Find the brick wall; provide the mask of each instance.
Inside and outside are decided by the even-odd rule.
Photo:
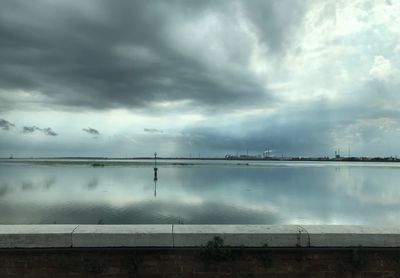
[[[234,277],[310,277],[343,278],[347,277],[390,278],[400,277],[400,249],[347,249],[315,249],[309,248],[275,249],[229,249],[225,248],[213,249],[200,248],[194,249],[121,249],[117,248],[109,249],[74,249],[48,249],[0,250],[0,277],[196,277],[200,278],[217,277],[223,278]]]

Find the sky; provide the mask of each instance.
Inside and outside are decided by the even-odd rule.
[[[261,154],[267,147],[275,156],[333,156],[335,149],[340,148],[343,155],[362,156],[400,156],[400,0],[324,0],[222,0],[218,1],[176,0],[165,1],[47,0],[2,0],[0,4],[0,157],[99,156],[121,157],[150,156],[156,151],[160,156],[213,157],[229,154]]]

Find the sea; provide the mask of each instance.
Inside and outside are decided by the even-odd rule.
[[[400,163],[374,162],[357,162],[255,161],[201,160],[158,160],[156,167],[153,160],[109,160],[103,161],[71,159],[13,160],[0,160],[0,224],[300,224],[330,224],[397,225],[400,218]],[[157,168],[157,178],[153,168]]]

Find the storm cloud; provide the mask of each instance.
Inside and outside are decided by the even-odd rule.
[[[334,150],[351,148],[355,155],[398,155],[400,151],[396,138],[400,135],[399,91],[400,87],[400,0],[386,1],[358,0],[353,1],[273,0],[197,1],[193,0],[151,1],[44,1],[4,0],[0,5],[0,118],[24,123],[23,134],[41,133],[45,135],[31,142],[19,132],[3,132],[0,142],[0,154],[7,155],[23,150],[25,155],[43,154],[50,155],[151,155],[155,150],[166,155],[185,155],[199,153],[217,156],[249,150],[256,155],[268,147],[277,155],[332,155]],[[97,136],[100,132],[91,127],[100,123],[101,135],[93,144],[83,144],[85,133]],[[6,120],[0,120],[0,130],[10,131],[14,125]],[[59,134],[53,130],[63,131],[50,145],[48,139]]]
[[[40,130],[41,129],[35,126],[30,127],[24,126],[23,129],[23,133],[32,133],[36,131],[36,130]]]
[[[98,130],[88,127],[89,128],[81,129],[84,131],[90,134],[95,135],[100,135],[100,132]]]
[[[200,3],[193,1],[119,1],[111,3],[105,2],[89,1],[83,4],[79,1],[70,1],[59,4],[50,4],[44,1],[29,3],[17,0],[2,2],[0,35],[1,39],[0,57],[2,61],[0,84],[6,90],[39,91],[50,104],[89,107],[98,109],[120,107],[144,107],[160,101],[188,101],[210,105],[247,104],[269,99],[260,80],[245,71],[251,54],[248,43],[237,42],[236,38],[240,40],[245,36],[237,21],[224,15],[226,9],[238,12],[238,8],[228,1],[218,4],[207,1]],[[282,44],[282,34],[268,40],[274,48]],[[203,44],[206,40],[211,44],[209,48],[196,49],[195,44]],[[193,31],[202,29],[204,33],[187,40]],[[280,26],[280,21],[272,17],[266,19],[271,21],[271,26]],[[233,27],[226,30],[218,30],[229,25]],[[203,19],[204,14],[211,11],[210,15]]]
[[[152,128],[144,128],[144,131],[150,133],[163,133],[163,131],[158,129]]]
[[[50,128],[40,128],[36,126],[24,126],[22,131],[26,134],[33,133],[36,131],[38,131],[44,134],[44,135],[51,136],[57,136],[58,134]]]
[[[6,131],[11,130],[9,129],[16,126],[12,123],[4,119],[0,119],[0,128],[4,130],[8,130]]]
[[[45,128],[41,130],[45,135],[50,136],[57,136],[58,134],[50,128]]]

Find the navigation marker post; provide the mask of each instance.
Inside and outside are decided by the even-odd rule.
[[[158,179],[157,174],[158,169],[157,166],[156,161],[157,157],[157,153],[155,151],[154,156],[154,185],[155,183],[154,195],[156,198],[156,184]]]
[[[158,170],[156,162],[157,157],[157,153],[154,153],[154,181],[157,181],[158,177],[157,179],[157,172]]]

